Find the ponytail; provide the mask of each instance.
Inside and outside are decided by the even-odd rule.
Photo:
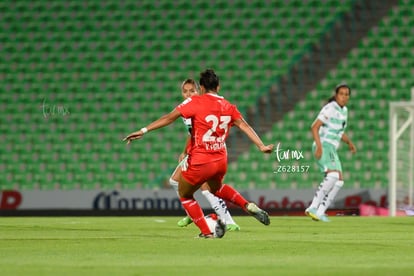
[[[329,103],[333,101],[335,101],[335,95],[331,96],[327,101],[327,103]]]

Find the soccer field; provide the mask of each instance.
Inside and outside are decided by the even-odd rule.
[[[306,217],[271,217],[271,226],[264,226],[251,217],[241,216],[235,218],[241,227],[241,232],[227,232],[223,239],[203,239],[195,238],[200,231],[193,225],[181,229],[175,225],[180,217],[0,217],[0,275],[184,275],[379,275],[414,275],[414,219],[410,217],[333,217],[330,223],[314,222]]]

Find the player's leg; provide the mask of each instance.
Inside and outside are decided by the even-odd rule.
[[[270,225],[270,220],[268,214],[263,210],[258,207],[255,203],[247,201],[239,192],[232,187],[226,184],[222,184],[220,189],[218,189],[215,195],[221,198],[229,201],[239,206],[262,223],[266,225]]]
[[[170,185],[171,185],[176,192],[178,197],[179,197],[178,190],[179,180],[181,176],[181,166],[185,163],[183,162],[187,162],[187,157],[185,157],[177,166],[173,173],[172,174],[169,180]],[[181,219],[177,222],[177,225],[180,227],[184,227],[192,223],[192,222],[191,218],[190,218],[187,213],[187,216]]]
[[[318,209],[323,201],[331,190],[338,179],[338,178],[337,174],[333,172],[330,172],[325,175],[324,179],[320,184],[313,198],[311,205],[305,210],[305,214],[309,216],[313,219],[315,220],[319,220],[317,213]]]
[[[236,231],[240,230],[240,227],[236,224],[227,208],[227,206],[224,200],[215,196],[209,191],[209,187],[208,184],[204,183],[201,187],[202,192],[201,192],[203,195],[207,200],[215,212],[226,225],[227,230],[230,231]]]
[[[177,166],[171,176],[169,180],[169,182],[172,187],[177,193],[178,196],[178,183],[181,176],[182,166],[187,166],[188,156],[185,156]]]
[[[192,185],[183,178],[181,178],[179,186],[179,190],[180,200],[184,208],[193,221],[201,231],[201,234],[207,236],[212,234],[207,223],[204,217],[204,214],[201,208],[193,196],[194,192],[200,187],[197,185]]]
[[[207,175],[211,173],[211,171],[208,165],[189,166],[187,170],[182,171],[181,177],[179,183],[179,192],[180,200],[185,210],[192,220],[197,226],[201,231],[200,236],[205,237],[211,237],[212,234],[205,218],[203,211],[198,203],[194,198],[194,193],[200,188],[201,184],[205,182]],[[214,237],[220,238],[224,236],[225,232],[225,224],[222,223],[220,219],[218,219],[216,227]]]
[[[323,221],[329,221],[327,218],[325,213],[326,211],[334,200],[339,191],[343,186],[344,185],[344,181],[343,180],[339,180],[337,181],[336,181],[332,189],[331,190],[322,202],[319,207],[317,211],[317,216]]]
[[[325,212],[330,206],[336,197],[337,194],[344,184],[344,182],[342,176],[342,168],[336,149],[332,148],[331,147],[330,154],[331,158],[334,160],[331,164],[330,170],[328,174],[332,175],[336,178],[334,184],[328,193],[319,206],[317,211],[317,215],[321,220],[326,222],[329,221],[326,216]]]
[[[322,202],[327,196],[330,191],[333,187],[338,178],[335,174],[329,174],[328,172],[331,167],[334,171],[336,167],[332,167],[332,162],[335,162],[331,153],[331,148],[330,146],[322,143],[322,156],[317,162],[321,172],[325,174],[324,180],[320,184],[317,190],[314,195],[311,205],[305,210],[305,214],[310,217],[314,220],[318,221],[319,219],[317,212],[319,207]],[[315,152],[316,147],[313,145],[312,151]]]
[[[169,182],[172,188],[173,188],[176,192],[178,196],[178,181],[181,173],[181,169],[179,165],[178,165],[171,176],[169,180]]]
[[[216,175],[208,180],[207,182],[209,186],[212,193],[220,198],[227,200],[239,206],[253,216],[262,223],[266,225],[270,225],[270,220],[268,214],[263,210],[259,208],[256,204],[252,202],[248,202],[237,190],[230,186],[226,184],[222,184],[222,181],[227,170],[227,162],[225,159],[224,161],[216,163],[219,167]]]

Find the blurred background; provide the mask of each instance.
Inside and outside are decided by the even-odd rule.
[[[321,176],[312,158],[310,125],[338,83],[345,82],[352,88],[349,109],[348,133],[360,152],[352,156],[344,145],[339,149],[347,188],[386,189],[389,182],[388,156],[389,146],[389,102],[410,100],[414,69],[414,0],[367,1],[362,0],[190,1],[144,0],[26,1],[0,1],[0,138],[0,190],[43,190],[169,189],[168,179],[175,167],[187,134],[181,121],[145,136],[143,140],[126,147],[121,138],[169,112],[181,102],[180,85],[185,78],[199,78],[199,73],[206,68],[213,68],[221,78],[221,95],[237,105],[248,121],[267,143],[280,144],[280,148],[301,151],[304,157],[291,163],[310,167],[306,173],[273,173],[281,164],[274,154],[264,156],[234,128],[228,143],[230,165],[225,181],[239,189],[313,189],[320,183]]]

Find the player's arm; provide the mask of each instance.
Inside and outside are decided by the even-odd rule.
[[[341,138],[341,139],[344,143],[348,144],[349,148],[349,150],[353,153],[357,152],[356,151],[356,147],[355,146],[350,139],[346,134],[345,132],[344,132]]]
[[[123,139],[123,141],[127,141],[127,145],[128,144],[133,140],[142,138],[144,134],[150,131],[167,126],[168,125],[175,121],[175,120],[181,116],[180,112],[176,109],[173,110],[173,111],[169,113],[164,115],[155,121],[154,121],[147,126],[142,128],[139,130],[130,134]]]
[[[322,155],[322,148],[319,132],[320,127],[324,124],[320,119],[316,119],[313,123],[311,127],[311,130],[313,138],[315,142],[316,148],[315,153],[315,157],[318,159],[320,159]]]
[[[273,149],[274,145],[272,144],[268,145],[264,145],[264,144],[253,128],[242,118],[234,120],[234,123],[240,130],[244,132],[253,143],[258,147],[261,152],[266,153],[271,153]]]

